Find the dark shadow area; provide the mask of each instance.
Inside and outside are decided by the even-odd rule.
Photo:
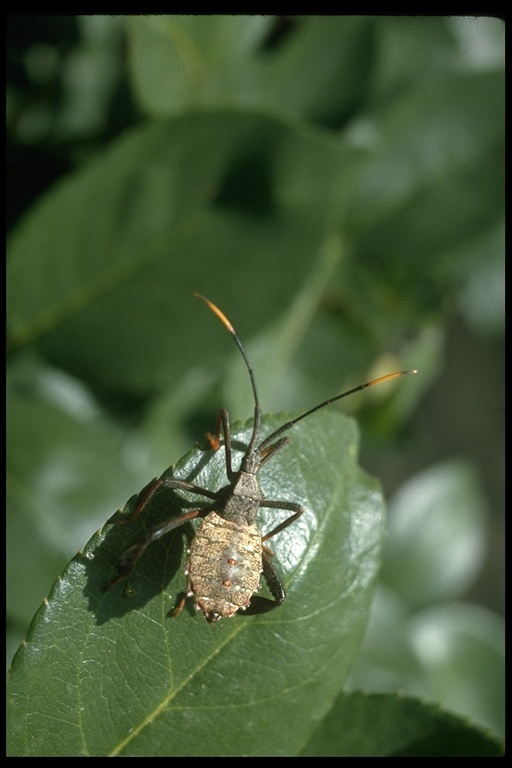
[[[271,215],[275,208],[272,179],[271,154],[263,146],[261,151],[240,158],[227,170],[215,200],[215,205],[241,211],[247,214],[260,217]]]
[[[118,564],[123,552],[140,541],[150,532],[167,520],[178,517],[188,510],[208,506],[208,500],[186,501],[173,490],[164,487],[158,489],[134,524],[111,524],[104,539],[94,552],[94,557],[80,556],[86,567],[88,579],[84,592],[89,602],[89,609],[95,614],[98,625],[142,607],[158,594],[167,589],[173,578],[182,572],[177,592],[184,589],[186,584],[185,567],[185,553],[194,535],[194,528],[191,523],[187,523],[152,543],[123,580],[105,591],[105,587],[113,580],[118,572]],[[118,511],[118,520],[129,519],[138,497],[133,495],[123,512]],[[168,607],[172,611],[174,597]]]

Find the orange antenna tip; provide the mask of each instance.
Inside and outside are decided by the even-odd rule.
[[[231,323],[225,315],[215,304],[205,297],[198,293],[194,291],[193,295],[198,298],[202,300],[210,309],[221,321],[228,330],[233,334],[235,333],[234,329]]]
[[[362,386],[367,387],[376,385],[402,376],[414,374],[418,372],[415,368],[410,370],[390,373],[369,382],[365,385]]]

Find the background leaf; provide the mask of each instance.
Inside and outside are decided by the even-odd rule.
[[[416,608],[457,595],[469,587],[481,567],[485,544],[484,522],[485,516],[485,504],[474,471],[464,463],[453,461],[430,469],[403,486],[393,501],[390,511],[390,540],[382,573],[383,581],[396,590],[409,605]],[[406,571],[409,579],[404,583],[402,575]]]
[[[268,322],[275,316],[279,295],[296,291],[311,271],[311,260],[323,244],[331,190],[337,185],[346,152],[331,142],[302,135],[268,117],[227,112],[180,118],[172,125],[159,124],[140,128],[116,144],[110,152],[56,189],[34,212],[12,241],[9,271],[10,295],[10,339],[13,350],[37,342],[48,359],[95,385],[144,394],[173,380],[175,353],[197,361],[195,322],[182,322],[190,316],[190,296],[193,290],[224,295],[224,305],[231,301],[233,312],[247,304],[242,282],[257,299],[258,314]],[[217,333],[203,351],[207,363],[215,360],[222,339]],[[162,355],[162,329],[181,325],[181,334],[171,333],[166,340],[166,353]],[[252,195],[252,213],[231,198],[245,194]],[[308,189],[298,200],[292,191],[298,188]],[[169,287],[174,286],[176,298],[169,302]],[[303,157],[302,169],[292,158]],[[28,269],[33,277],[29,283],[25,278]],[[240,334],[244,333],[242,310]]]
[[[126,22],[132,53],[131,63],[134,86],[143,109],[153,116],[166,117],[197,106],[234,105],[291,116],[298,113],[328,125],[347,118],[364,91],[371,63],[363,52],[372,42],[371,21],[362,17],[331,17],[328,24],[321,18],[303,17],[298,24],[294,17],[282,18],[282,43],[278,46],[272,47],[272,23],[270,17],[182,17],[166,17],[128,18]],[[297,79],[297,67],[301,69],[302,77]],[[350,70],[351,78],[344,76]]]
[[[310,741],[303,754],[311,756],[417,756],[497,756],[503,754],[503,745],[490,734],[476,727],[471,723],[441,709],[437,706],[401,695],[373,695],[362,692],[343,692],[337,699],[329,715]]]
[[[505,733],[504,685],[503,668],[505,658],[503,618],[470,602],[461,602],[460,597],[468,592],[480,571],[487,538],[485,505],[474,468],[461,461],[452,460],[420,473],[403,486],[390,504],[390,524],[379,589],[376,596],[362,651],[351,674],[350,687],[366,688],[370,681],[374,690],[385,692],[400,690],[411,695],[438,702],[445,708],[481,724],[499,734]]]

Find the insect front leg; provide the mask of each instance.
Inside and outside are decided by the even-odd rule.
[[[229,480],[231,481],[233,477],[232,462],[231,440],[230,433],[230,423],[229,414],[226,409],[220,409],[218,416],[214,435],[210,435],[209,431],[206,435],[209,442],[213,450],[216,451],[220,448],[220,436],[222,431],[224,439],[226,473]]]
[[[133,524],[147,505],[157,490],[162,486],[168,488],[178,490],[183,490],[205,496],[213,500],[217,498],[216,493],[200,487],[186,481],[175,478],[162,477],[153,479],[139,494],[133,512],[129,518],[116,518],[117,512],[107,521],[107,524]]]
[[[137,543],[133,545],[123,552],[117,563],[118,573],[102,590],[107,591],[127,577],[140,557],[149,545],[171,531],[179,527],[189,521],[199,516],[203,516],[209,511],[209,507],[207,510],[199,509],[193,510],[183,514],[176,518],[167,521],[149,533]]]

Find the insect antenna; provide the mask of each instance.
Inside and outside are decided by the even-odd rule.
[[[261,407],[259,401],[253,368],[251,365],[244,347],[233,326],[226,316],[215,304],[205,297],[195,291],[194,296],[202,300],[209,308],[220,320],[232,336],[242,355],[249,374],[254,397],[255,408],[254,411],[254,423],[252,436],[248,447],[247,454],[253,450],[258,439],[261,421]]]
[[[258,450],[262,451],[280,435],[287,431],[294,425],[308,416],[336,401],[369,387],[400,377],[417,373],[417,370],[412,369],[410,370],[390,373],[383,376],[357,386],[345,392],[328,399],[315,406],[299,416],[285,423],[275,431],[264,439],[260,445]]]
[[[278,437],[289,430],[293,426],[310,415],[332,403],[364,389],[400,377],[418,373],[415,369],[390,373],[357,386],[347,391],[330,398],[315,406],[299,416],[285,423],[275,431],[264,439],[258,447],[259,452],[263,452]],[[261,421],[261,407],[259,401],[253,369],[250,363],[243,345],[230,321],[218,307],[199,293],[193,293],[196,297],[202,300],[221,321],[233,337],[244,359],[250,378],[254,396],[255,408],[255,414],[253,432],[247,453],[254,449],[258,438]]]

